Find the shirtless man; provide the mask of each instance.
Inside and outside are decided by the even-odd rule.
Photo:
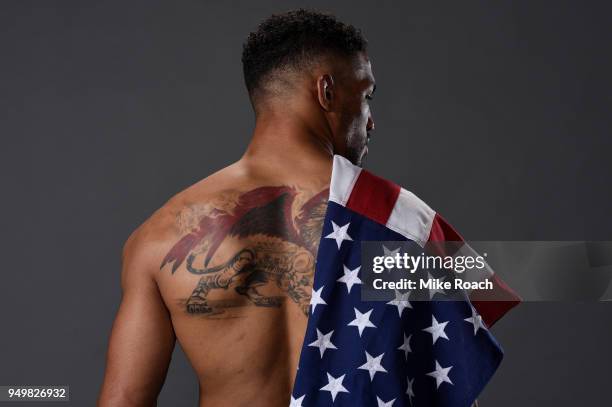
[[[110,337],[106,371],[98,406],[153,406],[162,386],[176,340],[180,342],[200,381],[200,406],[288,406],[306,326],[315,263],[327,199],[333,154],[340,154],[360,166],[374,124],[369,105],[375,86],[365,41],[358,30],[327,15],[303,10],[272,16],[248,37],[243,53],[244,77],[256,118],[252,140],[240,160],[177,194],[130,235],[124,247],[121,281],[124,295]]]

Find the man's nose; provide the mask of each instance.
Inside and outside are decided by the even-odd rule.
[[[374,130],[375,129],[375,125],[371,114],[368,118],[367,127],[366,125],[366,130],[369,132]]]

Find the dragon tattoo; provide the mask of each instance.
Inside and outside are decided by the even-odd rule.
[[[316,194],[297,209],[297,217],[293,217],[293,209],[297,204],[298,191],[294,187],[282,186],[265,186],[243,193],[236,198],[230,210],[212,208],[199,218],[195,226],[174,245],[163,259],[160,269],[169,264],[173,275],[184,262],[188,273],[200,276],[196,287],[184,303],[187,312],[191,314],[216,315],[223,312],[222,306],[214,306],[207,297],[212,290],[228,290],[232,288],[240,295],[245,297],[256,306],[269,307],[280,307],[285,296],[264,295],[261,291],[267,284],[275,284],[308,315],[309,302],[316,257],[324,219],[329,189],[325,189]],[[247,244],[224,261],[214,266],[210,266],[211,260],[223,242],[230,239],[244,239]]]

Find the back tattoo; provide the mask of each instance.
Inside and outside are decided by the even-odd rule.
[[[160,269],[170,263],[172,275],[184,262],[188,272],[201,276],[194,290],[184,302],[187,313],[211,316],[223,313],[223,307],[236,306],[241,302],[223,301],[211,302],[208,297],[212,290],[227,290],[232,289],[257,307],[280,307],[285,296],[296,302],[307,317],[316,257],[329,193],[328,188],[321,191],[300,205],[296,188],[285,186],[267,186],[224,198],[223,208],[216,207],[208,208],[197,214],[187,228],[188,232],[182,236],[166,255],[161,264]],[[209,263],[221,245],[228,238],[245,239],[246,245],[221,263],[211,267]],[[270,283],[280,288],[284,294],[280,296],[265,295],[260,291]]]

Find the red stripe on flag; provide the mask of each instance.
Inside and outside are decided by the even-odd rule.
[[[437,213],[436,213],[433,220],[428,241],[431,242],[458,241],[465,241],[458,232],[443,218]]]
[[[491,279],[493,286],[493,290],[474,290],[470,295],[470,301],[480,315],[487,326],[490,327],[506,313],[512,308],[521,302],[520,297],[508,286],[494,274]],[[428,241],[433,242],[456,241],[464,241],[460,234],[442,217],[436,213],[432,225]]]
[[[475,290],[470,293],[470,301],[482,317],[484,322],[490,327],[506,313],[512,308],[521,302],[520,297],[504,282],[494,274],[489,280],[493,283],[493,290]]]
[[[398,198],[401,189],[398,185],[377,176],[363,169],[357,179],[346,204],[347,208],[367,217],[382,224],[386,224]]]

